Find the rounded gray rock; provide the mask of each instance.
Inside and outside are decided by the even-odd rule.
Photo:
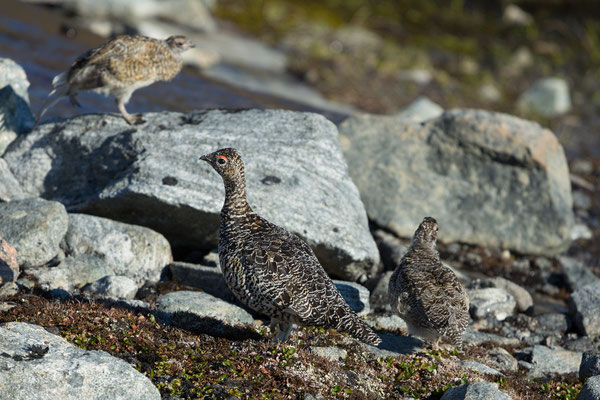
[[[17,251],[17,259],[21,267],[25,268],[42,266],[57,256],[60,250],[59,245],[67,230],[68,224],[68,216],[64,206],[59,203],[38,198],[23,199],[0,204],[0,236],[13,245]]]
[[[133,299],[138,290],[138,287],[135,281],[128,277],[120,276],[108,275],[94,282],[83,290],[94,296],[104,298],[129,299]]]
[[[496,347],[488,351],[486,358],[491,366],[498,369],[502,371],[506,371],[515,372],[518,370],[518,361],[505,349],[500,347]]]
[[[241,323],[252,324],[254,320],[250,314],[241,308],[203,292],[189,291],[176,291],[160,296],[156,301],[158,310],[170,314],[178,312],[188,312],[196,315],[200,317],[207,317],[217,319],[230,325],[237,325]]]
[[[589,352],[583,352],[581,363],[579,369],[579,375],[580,379],[585,379],[594,376],[600,375],[600,352],[594,351]]]
[[[571,106],[571,101],[569,93],[569,88],[567,82],[561,78],[543,78],[534,83],[534,85],[522,94],[518,100],[518,106],[522,111],[538,113],[547,117],[552,117],[563,114],[570,110]]]
[[[569,301],[569,308],[574,319],[576,326],[580,333],[591,337],[600,335],[600,281],[581,287],[571,294]]]
[[[69,257],[88,256],[99,258],[105,265],[109,272],[104,275],[116,275],[130,277],[140,287],[147,282],[157,282],[163,270],[172,260],[171,248],[169,242],[160,234],[148,228],[118,222],[96,216],[81,214],[69,214],[69,227],[62,244],[63,249]],[[93,280],[100,279],[103,275]]]
[[[448,389],[441,398],[441,400],[511,400],[511,397],[498,389],[498,385],[496,383],[486,382],[477,382],[475,383],[468,383]]]
[[[530,371],[530,375],[534,377],[538,377],[556,374],[568,374],[577,373],[581,364],[582,354],[577,352],[569,351],[559,347],[550,348],[550,347],[539,345],[535,345],[531,355],[531,362],[534,367],[532,371]]]
[[[600,376],[594,376],[587,379],[584,384],[576,400],[600,400]]]
[[[475,319],[482,319],[488,317],[493,317],[500,321],[505,319],[514,312],[516,305],[516,301],[513,295],[507,292],[506,290],[498,288],[485,288],[481,289],[471,289],[467,291],[470,303],[470,314]]]
[[[528,311],[529,309],[533,307],[533,300],[528,291],[515,283],[502,277],[495,277],[491,278],[480,279],[470,283],[469,288],[474,288],[474,289],[494,287],[506,290],[509,293],[515,298],[518,310],[522,312]]]

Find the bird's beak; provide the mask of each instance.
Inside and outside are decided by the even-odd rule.
[[[196,46],[194,43],[190,43],[190,47],[193,48],[197,47]]]
[[[204,155],[200,157],[200,160],[206,161],[206,162],[210,163],[210,160],[209,155]]]

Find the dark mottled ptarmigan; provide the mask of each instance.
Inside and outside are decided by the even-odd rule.
[[[409,333],[431,342],[436,348],[441,338],[447,338],[456,346],[460,348],[462,343],[462,336],[469,323],[469,301],[466,291],[452,270],[441,263],[436,247],[438,224],[434,218],[426,217],[415,232],[411,246],[390,278],[389,287],[389,294],[392,310],[396,311],[407,324]]]
[[[279,327],[275,339],[283,341],[287,339],[294,323],[298,324],[332,328],[347,332],[365,342],[376,345],[382,340],[354,312],[344,300],[307,243],[297,236],[257,215],[247,202],[245,173],[243,161],[235,149],[227,148],[200,157],[211,165],[222,177],[225,187],[225,199],[221,214],[219,238],[219,256],[221,269],[226,282],[238,299],[253,309],[271,318],[271,327]]]
[[[36,125],[47,110],[63,97],[68,96],[72,105],[79,106],[76,96],[78,91],[94,90],[114,96],[119,110],[128,123],[132,124],[144,122],[141,116],[132,116],[126,111],[125,106],[134,91],[158,81],[167,81],[173,79],[180,71],[182,67],[181,53],[194,46],[185,36],[171,36],[165,40],[161,40],[139,35],[123,35],[88,51],[77,58],[68,71],[59,74],[53,80],[53,89],[37,117]]]

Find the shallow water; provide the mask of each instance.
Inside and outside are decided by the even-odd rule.
[[[88,49],[103,43],[106,39],[73,27],[72,22],[58,9],[22,3],[15,0],[0,0],[0,57],[11,58],[24,68],[30,82],[29,92],[30,102],[33,113],[37,113],[51,89],[51,83],[54,76],[68,69],[76,57]],[[335,122],[339,122],[345,116],[321,111],[312,107],[267,95],[255,93],[206,78],[194,67],[185,67],[179,75],[170,82],[159,82],[135,92],[127,106],[127,110],[132,113],[168,110],[173,111],[187,111],[195,109],[220,108],[238,109],[249,108],[280,108],[303,111],[313,111],[320,112]],[[63,99],[45,114],[43,122],[55,117],[67,118],[84,113],[118,113],[114,99],[88,92],[79,95],[80,108],[72,107],[67,99]]]

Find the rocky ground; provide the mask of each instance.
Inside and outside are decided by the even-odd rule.
[[[251,62],[280,79],[291,70],[322,87],[328,96],[353,105],[333,103],[285,78],[287,96],[303,93],[303,102],[319,108],[323,115],[277,109],[165,111],[145,114],[146,123],[132,128],[114,114],[91,114],[47,121],[33,131],[26,73],[12,60],[0,59],[0,170],[0,397],[16,399],[48,398],[209,399],[277,398],[570,399],[600,399],[600,160],[594,157],[593,104],[583,105],[585,77],[575,79],[573,100],[565,101],[563,83],[551,80],[525,95],[513,113],[536,118],[538,122],[492,111],[507,107],[514,95],[482,103],[488,111],[459,108],[447,111],[424,98],[400,110],[401,98],[380,99],[376,91],[409,75],[393,74],[393,82],[377,75],[372,84],[344,89],[329,68],[348,63],[324,53],[313,43],[329,43],[327,50],[348,58],[346,41],[379,50],[375,65],[403,66],[376,26],[357,31],[347,27],[304,29],[310,37],[272,23],[262,39],[288,50],[288,66],[281,52],[257,42],[244,42],[263,55],[261,66],[234,51],[206,72],[215,79],[241,78],[231,67]],[[384,340],[378,347],[363,345],[344,333],[307,327],[295,330],[287,343],[273,343],[265,319],[238,303],[223,281],[215,251],[223,191],[220,179],[198,156],[228,146],[239,148],[246,161],[249,201],[257,212],[306,239],[352,308],[368,321]],[[420,220],[430,214],[440,222],[440,254],[468,289],[471,319],[462,352],[448,347],[437,350],[407,335],[405,323],[391,312],[387,299],[387,283]],[[69,2],[63,5],[98,32],[114,33],[127,28],[150,34],[175,25],[206,34],[195,38],[216,46],[234,43],[237,32],[222,35],[207,11],[206,20],[173,15],[145,0],[118,17],[110,7],[94,9],[95,2]],[[423,93],[447,105],[427,89],[447,93],[439,65],[413,51],[412,84],[432,66],[437,71]],[[468,73],[468,57],[448,72],[463,106],[472,105],[461,84],[470,76],[487,75],[485,68]],[[213,13],[235,20],[235,1],[220,3]],[[588,150],[581,152],[586,139],[566,140],[583,126],[590,128]],[[181,1],[180,6],[201,16],[200,3]],[[390,116],[356,113],[353,107],[380,112],[398,111]],[[315,57],[298,62],[309,48]],[[262,80],[246,79],[246,89]],[[151,8],[154,15],[135,16]],[[370,74],[359,65],[354,73]]]

